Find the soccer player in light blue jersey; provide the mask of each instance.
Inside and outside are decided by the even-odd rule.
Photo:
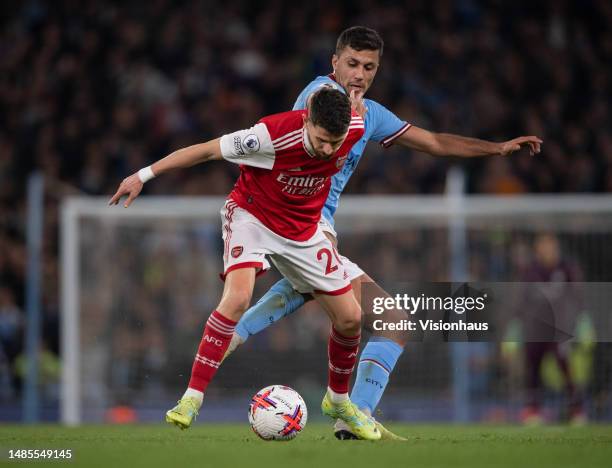
[[[397,144],[436,156],[450,156],[469,157],[498,155],[506,156],[528,145],[531,154],[539,153],[542,141],[534,136],[526,136],[499,143],[448,134],[430,132],[406,122],[377,102],[363,98],[373,81],[378,69],[383,50],[383,42],[377,32],[369,28],[357,26],[349,28],[340,34],[332,60],[333,74],[318,77],[309,84],[297,98],[294,109],[304,109],[311,94],[322,86],[334,87],[349,94],[355,108],[365,119],[365,134],[352,148],[342,170],[333,177],[331,190],[323,211],[320,224],[335,245],[334,216],[340,196],[363,154],[366,144],[370,140],[380,143],[384,147]],[[389,381],[389,377],[406,344],[406,335],[402,332],[376,331],[371,327],[373,315],[370,310],[364,310],[364,327],[373,334],[361,353],[354,387],[350,399],[364,412],[371,415],[377,406]],[[285,278],[278,282],[252,307],[243,315],[238,324],[228,354],[254,334],[258,333],[279,319],[296,311],[310,298],[295,291]],[[388,296],[364,271],[347,258],[341,257],[348,273],[357,299],[361,299],[362,283],[369,283],[368,294],[379,296]],[[335,426],[335,436],[340,439],[357,439],[340,420]],[[404,317],[402,311],[386,311],[385,315],[391,322]],[[377,423],[384,439],[402,439]]]

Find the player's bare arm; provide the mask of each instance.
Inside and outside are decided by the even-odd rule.
[[[500,155],[507,156],[528,146],[531,156],[540,153],[543,141],[535,136],[523,136],[504,142],[493,142],[451,134],[431,132],[413,125],[409,130],[398,137],[396,142],[409,148],[436,156],[448,156],[471,157]]]
[[[127,208],[140,193],[145,182],[151,178],[173,169],[190,167],[198,164],[213,160],[218,160],[222,159],[220,145],[220,139],[219,138],[203,143],[194,145],[177,150],[156,162],[152,165],[137,172],[129,176],[122,181],[117,191],[109,201],[109,205],[117,205],[120,200],[124,195],[128,197],[123,206]]]

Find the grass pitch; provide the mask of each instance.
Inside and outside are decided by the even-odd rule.
[[[612,459],[612,426],[522,428],[513,426],[389,425],[391,429],[410,438],[410,442],[388,442],[336,441],[328,424],[309,424],[298,438],[290,442],[264,442],[257,438],[246,423],[237,425],[198,424],[185,432],[166,425],[106,426],[89,426],[70,428],[52,425],[25,426],[0,425],[0,466],[55,465],[114,468],[121,467],[212,467],[267,468],[280,466],[289,468],[358,467],[378,468],[387,467],[513,467],[609,467]],[[49,448],[72,449],[73,457],[71,461],[25,461],[8,459],[8,449]]]

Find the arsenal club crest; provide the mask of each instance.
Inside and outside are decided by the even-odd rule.
[[[243,252],[243,246],[237,246],[233,248],[232,247],[231,254],[233,258],[238,258]]]
[[[337,168],[339,169],[343,166],[346,161],[346,160],[348,157],[348,155],[344,155],[346,156],[342,156],[337,159],[336,164]]]

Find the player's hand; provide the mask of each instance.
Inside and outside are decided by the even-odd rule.
[[[522,136],[506,142],[501,143],[500,154],[503,156],[507,156],[515,152],[520,150],[524,146],[529,146],[529,151],[532,156],[541,152],[541,145],[543,142],[541,139],[535,136]]]
[[[351,106],[355,112],[357,112],[364,119],[367,109],[363,100],[363,93],[357,91],[353,89],[350,93],[349,97],[351,102]]]
[[[109,205],[117,205],[122,197],[127,194],[127,198],[124,204],[124,206],[126,209],[139,194],[143,187],[143,183],[136,172],[130,176],[124,179],[121,183],[117,191],[109,201]]]

